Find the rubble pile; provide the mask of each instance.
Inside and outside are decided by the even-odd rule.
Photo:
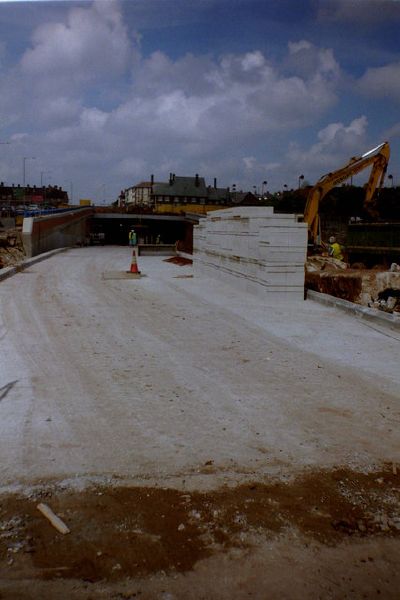
[[[0,228],[0,268],[18,265],[24,260],[25,257],[20,230],[15,229],[8,229]]]
[[[306,288],[312,290],[356,303],[390,313],[400,313],[400,265],[394,262],[389,269],[379,268],[370,269],[362,268],[355,268],[356,264],[349,267],[346,263],[330,257],[320,256],[313,256],[308,258],[305,270],[305,276]]]
[[[335,258],[329,256],[317,255],[309,256],[306,263],[306,272],[315,272],[324,270],[329,271],[346,270],[348,267],[347,263]]]

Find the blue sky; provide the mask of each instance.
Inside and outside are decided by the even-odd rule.
[[[399,140],[400,136],[400,0],[96,0],[92,2],[52,0],[40,2],[0,2],[0,141],[10,143],[0,144],[0,179],[8,183],[22,183],[24,156],[27,182],[31,184],[52,183],[73,191],[74,200],[88,197],[99,201],[115,199],[120,190],[146,179],[166,180],[170,171],[180,175],[201,174],[210,184],[216,176],[219,185],[250,189],[266,180],[270,191],[296,186],[300,173],[312,184],[325,173],[343,165],[352,156],[358,155],[388,139],[392,150],[389,172],[400,186]],[[365,183],[368,173],[360,175],[356,183]]]

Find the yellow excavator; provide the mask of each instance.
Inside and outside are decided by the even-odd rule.
[[[347,180],[349,178],[372,165],[370,176],[366,188],[366,192],[364,202],[364,207],[374,219],[378,216],[375,207],[374,196],[376,189],[382,187],[384,180],[390,155],[390,147],[388,142],[384,142],[361,156],[351,158],[349,162],[344,167],[323,176],[319,180],[310,191],[308,195],[304,213],[304,221],[308,224],[309,236],[311,242],[315,245],[321,245],[321,240],[319,218],[319,206],[322,199],[331,189]]]

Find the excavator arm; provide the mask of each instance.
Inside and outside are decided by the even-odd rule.
[[[359,157],[352,158],[347,165],[331,173],[324,175],[309,192],[304,213],[304,220],[308,225],[310,237],[314,243],[319,243],[319,206],[322,199],[331,189],[372,165],[370,176],[366,188],[366,193],[364,201],[364,207],[373,217],[377,216],[374,206],[373,197],[377,188],[383,185],[384,180],[390,155],[390,148],[388,142],[384,142],[378,146]]]

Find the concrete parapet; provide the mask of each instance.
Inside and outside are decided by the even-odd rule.
[[[13,275],[18,271],[17,267],[13,266],[9,266],[11,267],[5,267],[1,269],[0,270],[0,281],[4,280]]]
[[[272,207],[234,207],[208,213],[207,219],[194,228],[194,245],[193,262],[195,275],[203,275],[214,277],[256,294],[276,293],[287,298],[304,299],[304,264],[306,259],[307,241],[307,225],[298,221],[295,215],[275,215]]]
[[[22,237],[25,253],[27,257],[32,257],[50,250],[63,247],[70,247],[79,244],[84,244],[87,237],[87,220],[93,213],[93,208],[78,209],[80,208],[58,214],[24,218],[22,233]]]
[[[359,305],[344,299],[334,297],[330,295],[311,290],[307,290],[307,300],[312,300],[327,305],[333,306],[348,313],[355,315],[359,318],[374,322],[378,325],[382,325],[394,330],[400,330],[400,317],[396,314],[391,314],[371,308]]]

